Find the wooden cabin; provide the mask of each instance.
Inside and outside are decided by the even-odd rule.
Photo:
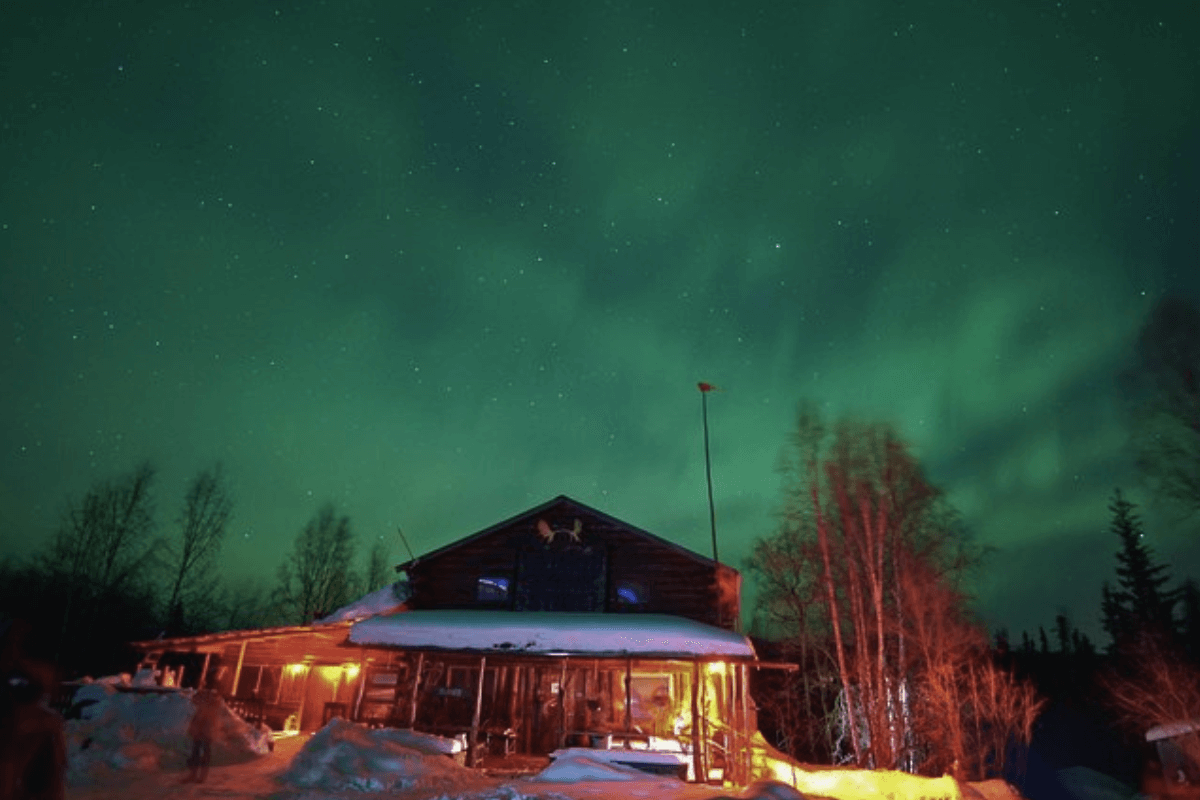
[[[407,596],[391,595],[381,603],[379,591],[311,626],[225,633],[135,644],[146,652],[190,651],[209,654],[204,670],[231,701],[261,715],[275,727],[289,718],[300,730],[315,730],[335,714],[368,724],[411,728],[460,740],[468,764],[492,764],[516,757],[537,758],[570,746],[649,751],[676,748],[681,766],[692,779],[738,781],[750,768],[747,743],[756,726],[748,689],[748,668],[757,661],[750,642],[737,631],[741,578],[735,570],[561,495],[537,507],[396,567],[407,575]]]
[[[733,630],[738,624],[740,609],[740,575],[736,570],[562,495],[546,503],[396,567],[408,574],[410,592],[409,609],[460,609],[610,613],[654,613],[678,616]]]

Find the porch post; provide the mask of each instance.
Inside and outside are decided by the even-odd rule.
[[[723,712],[728,714],[729,722],[728,729],[726,733],[726,762],[723,778],[724,782],[736,784],[740,781],[738,773],[740,753],[737,749],[740,732],[738,717],[740,710],[740,704],[738,700],[738,674],[736,665],[731,663],[726,665],[723,671],[723,680],[722,693],[728,706]]]
[[[479,733],[484,683],[486,668],[486,656],[481,656],[474,709],[469,739],[469,747],[466,760],[467,766],[474,767]]]
[[[744,771],[742,777],[743,784],[749,781],[753,767],[753,751],[751,747],[751,739],[752,733],[749,712],[749,688],[748,683],[749,667],[745,662],[738,666],[741,679],[741,690],[740,695],[741,707],[742,751],[743,755],[741,761]]]
[[[211,657],[211,652],[205,652],[205,655],[200,675],[198,680],[197,687],[199,689],[205,688],[205,680],[207,675]]]
[[[524,700],[523,694],[526,690],[525,673],[525,668],[519,664],[514,664],[510,671],[511,689],[508,696],[509,700],[508,705],[507,726],[512,729],[517,737],[514,747],[520,748],[523,753],[525,747],[525,728],[523,719],[519,720],[517,714],[518,704]]]
[[[240,647],[234,675],[230,697],[236,697],[238,690],[240,681],[240,677],[243,665],[247,645],[247,641],[243,640]]]
[[[418,657],[415,670],[413,677],[413,686],[410,699],[409,720],[409,728],[414,729],[417,712],[418,699],[422,672],[424,655],[423,651],[418,653]]]
[[[358,719],[362,701],[364,696],[367,680],[368,662],[364,654],[360,657],[359,670],[359,684],[350,718],[356,722]]]
[[[692,754],[694,777],[697,782],[702,782],[707,777],[702,774],[702,763],[700,745],[701,741],[700,734],[699,697],[700,671],[700,664],[698,660],[693,660],[693,664],[691,692],[691,706]]]
[[[627,733],[632,731],[632,709],[631,705],[632,693],[631,679],[632,673],[632,657],[627,657],[626,661],[625,682],[625,704],[624,727]],[[627,736],[625,739],[625,746],[627,749],[631,746]]]
[[[706,663],[702,680],[700,686],[700,704],[701,708],[699,737],[701,757],[701,764],[704,771],[701,780],[707,784],[709,777],[709,769],[711,761],[709,747],[709,677]]]
[[[305,667],[305,679],[304,679],[300,705],[297,714],[297,727],[298,731],[303,731],[304,714],[307,703],[309,683],[313,669],[313,662],[307,659],[303,662]]]
[[[565,744],[566,720],[566,691],[567,659],[563,658],[560,667],[559,696],[559,705],[560,709],[559,720],[558,748],[563,748]]]

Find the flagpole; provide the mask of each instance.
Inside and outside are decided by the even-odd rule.
[[[713,556],[714,562],[719,563],[715,517],[715,508],[713,495],[707,411],[707,395],[714,387],[710,384],[701,381],[698,386],[701,392],[702,400],[702,415],[708,500],[710,512],[710,521]]]

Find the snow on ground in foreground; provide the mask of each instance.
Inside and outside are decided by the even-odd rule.
[[[203,798],[216,794],[234,800],[269,797],[278,800],[618,800],[712,800],[721,796],[760,800],[796,800],[798,793],[784,784],[798,787],[806,796],[851,800],[916,800],[920,798],[958,800],[1020,800],[1015,791],[1001,781],[959,785],[949,778],[928,779],[895,772],[809,767],[793,764],[763,742],[755,750],[755,776],[784,782],[723,789],[642,773],[626,766],[600,760],[602,750],[592,755],[581,749],[566,751],[539,775],[521,779],[497,779],[463,767],[446,754],[455,741],[405,730],[368,728],[336,718],[312,737],[298,737],[303,743],[289,762],[286,754],[301,743],[282,740],[276,753],[257,759],[266,750],[267,738],[226,710],[208,784],[180,784],[190,743],[185,730],[193,709],[187,693],[139,694],[89,687],[99,701],[83,711],[88,718],[68,722],[69,800],[150,800]]]
[[[318,789],[333,792],[348,790],[371,792],[391,792],[421,788],[429,789],[432,795],[443,789],[473,781],[478,775],[445,755],[452,741],[402,730],[373,729],[335,718],[308,741],[281,776],[283,782],[302,789]]]
[[[306,800],[356,796],[347,792],[394,792],[409,797],[508,800],[537,797],[558,800],[624,800],[661,797],[670,800],[708,800],[722,795],[769,800],[794,800],[800,796],[793,786],[805,795],[840,800],[916,800],[920,798],[956,800],[1015,800],[1019,795],[1003,781],[961,785],[948,777],[931,779],[900,772],[826,768],[814,769],[787,764],[787,779],[773,784],[764,781],[784,779],[782,754],[760,751],[759,758],[774,760],[773,769],[759,774],[765,780],[742,790],[689,784],[674,778],[652,775],[603,757],[614,753],[576,748],[565,750],[542,772],[529,778],[498,781],[461,766],[446,756],[436,755],[443,740],[406,731],[374,730],[336,718],[307,742],[280,779],[294,789],[307,790]]]
[[[80,707],[80,719],[67,720],[65,727],[68,761],[67,783],[77,786],[98,778],[109,778],[112,771],[145,770],[182,767],[190,753],[191,742],[186,729],[194,710],[190,691],[140,693],[116,691],[112,686],[98,683],[82,687],[73,698],[76,704],[89,703]],[[212,764],[217,765],[236,763],[265,754],[269,746],[269,734],[253,728],[222,704],[217,735],[213,743]]]

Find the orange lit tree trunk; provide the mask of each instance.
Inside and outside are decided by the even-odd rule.
[[[773,550],[799,553],[798,578],[789,582],[775,575],[772,602],[786,600],[796,587],[819,585],[828,621],[844,716],[838,720],[860,767],[911,769],[934,775],[955,768],[974,780],[994,776],[1002,765],[1010,735],[1027,743],[1040,703],[1030,688],[994,667],[984,633],[971,622],[959,583],[970,561],[957,519],[899,439],[886,427],[840,423],[828,438],[816,411],[802,408],[793,440],[799,457],[784,461],[784,470],[795,478],[787,500],[785,528]],[[774,548],[756,545],[756,557],[768,556]],[[807,534],[810,548],[797,540]]]
[[[814,476],[812,482],[812,498],[819,546],[823,564],[823,580],[825,587],[829,613],[834,639],[840,678],[842,684],[847,711],[847,716],[856,762],[861,763],[863,755],[856,723],[854,717],[854,707],[844,645],[842,636],[838,604],[834,583],[829,537],[819,495],[819,483],[814,467]]]

